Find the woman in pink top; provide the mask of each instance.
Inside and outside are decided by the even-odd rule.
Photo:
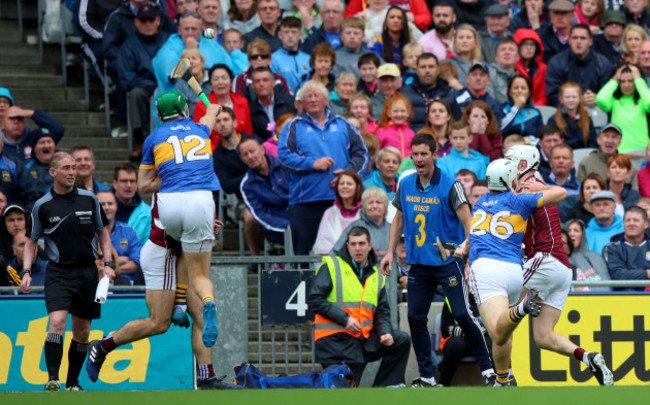
[[[400,93],[396,92],[387,98],[378,124],[378,128],[376,134],[380,141],[380,148],[382,149],[388,146],[393,146],[399,150],[403,159],[411,155],[411,141],[415,135],[414,131],[409,128],[408,123],[409,117],[413,116],[413,110],[407,98]]]

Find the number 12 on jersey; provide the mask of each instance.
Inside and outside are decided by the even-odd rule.
[[[181,164],[186,161],[190,162],[193,161],[206,160],[210,159],[210,151],[205,139],[197,135],[188,135],[181,139],[178,136],[174,135],[167,138],[166,142],[172,145],[175,164]]]

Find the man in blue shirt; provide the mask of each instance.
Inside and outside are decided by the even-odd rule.
[[[468,337],[485,380],[494,375],[486,343],[477,320],[469,310],[468,288],[464,276],[464,263],[454,257],[442,258],[433,244],[440,239],[445,243],[462,244],[468,235],[471,215],[463,187],[455,178],[441,171],[435,164],[437,143],[430,135],[418,134],[413,139],[411,145],[416,172],[402,179],[392,204],[398,209],[391,226],[388,251],[381,263],[381,271],[387,275],[392,268],[393,256],[401,235],[404,235],[407,256],[406,261],[410,268],[408,278],[408,317],[412,340],[417,359],[420,376],[412,382],[414,387],[431,387],[436,385],[432,357],[431,341],[427,326],[427,315],[434,294],[440,284],[448,299],[457,321]]]
[[[113,247],[117,254],[118,258],[117,264],[120,270],[120,275],[135,284],[136,278],[139,284],[142,284],[142,277],[136,277],[137,274],[140,270],[140,253],[142,246],[134,229],[126,223],[115,220],[117,209],[117,201],[115,195],[110,191],[101,191],[96,195],[99,201],[109,222],[107,226]]]
[[[281,48],[275,51],[272,55],[271,70],[284,76],[292,93],[296,92],[299,84],[303,75],[309,72],[310,66],[310,55],[299,50],[300,39],[302,34],[302,24],[299,18],[290,16],[283,19],[281,23],[278,35],[282,43]]]

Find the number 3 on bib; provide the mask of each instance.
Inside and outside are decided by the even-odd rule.
[[[415,223],[420,225],[419,226],[418,230],[419,234],[415,236],[416,243],[418,247],[422,247],[424,245],[426,238],[425,228],[426,220],[425,216],[422,214],[418,214],[415,218]]]

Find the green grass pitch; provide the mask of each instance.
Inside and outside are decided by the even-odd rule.
[[[0,393],[0,404],[23,405],[45,404],[50,405],[116,405],[137,404],[141,405],[204,404],[250,404],[309,405],[354,404],[371,405],[384,404],[399,405],[432,403],[454,405],[524,404],[528,403],[553,405],[566,404],[576,405],[615,404],[631,404],[646,403],[650,394],[650,387],[613,386],[615,387],[534,387],[500,388],[472,387],[419,389],[359,389],[313,390],[302,389],[290,390],[190,391],[159,391],[95,392],[89,391],[81,393],[64,392],[58,393]]]

